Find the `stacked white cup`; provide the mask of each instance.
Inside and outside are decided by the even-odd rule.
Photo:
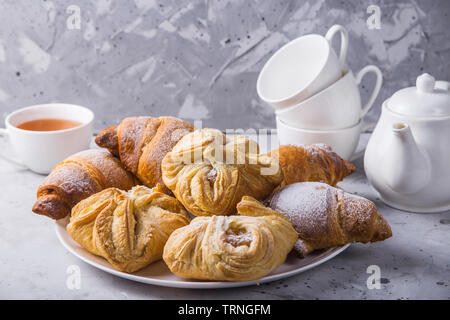
[[[345,159],[351,159],[360,155],[354,153],[358,144],[360,133],[375,124],[363,125],[363,118],[372,106],[380,90],[382,83],[382,73],[376,66],[368,65],[358,72],[355,77],[352,71],[346,68],[346,57],[348,46],[348,31],[340,25],[335,25],[330,28],[325,37],[315,34],[306,35],[293,40],[282,47],[268,60],[260,73],[257,82],[257,91],[260,98],[275,109],[278,134],[280,145],[290,144],[299,145],[318,143],[324,143],[330,145],[336,153]],[[366,74],[371,72],[376,75],[376,82],[368,102],[362,106],[358,85]],[[339,57],[331,46],[332,39],[339,32],[341,36],[341,45]]]

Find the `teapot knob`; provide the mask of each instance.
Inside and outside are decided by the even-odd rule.
[[[426,92],[430,93],[434,91],[435,83],[435,78],[429,74],[428,73],[424,73],[417,78],[416,83],[417,90],[420,92]]]

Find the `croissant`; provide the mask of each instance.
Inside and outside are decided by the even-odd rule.
[[[115,187],[126,190],[131,188],[138,183],[137,179],[130,173],[126,171],[118,160],[105,150],[90,149],[80,152],[69,157],[55,167],[38,188],[37,195],[37,200],[33,206],[32,211],[38,214],[47,216],[54,219],[60,219],[68,215],[71,209],[75,204],[91,195],[109,187]]]
[[[265,201],[272,209],[285,215],[292,224],[299,235],[299,239],[293,248],[302,258],[314,250],[347,244],[353,242],[359,242],[363,243],[381,241],[393,236],[389,225],[378,211],[374,203],[364,198],[347,193],[340,189],[332,187],[324,183],[304,182],[289,185],[277,191]]]
[[[253,198],[244,196],[236,208],[240,215],[226,216],[196,217],[188,226],[178,229],[172,233],[164,248],[163,259],[173,273],[181,277],[207,280],[230,281],[247,281],[261,278],[268,274],[284,262],[297,239],[297,234],[288,220],[280,214],[265,207]]]
[[[95,140],[96,144],[101,147],[106,148],[115,156],[119,157],[125,168],[137,176],[142,183],[149,187],[153,187],[157,184],[163,184],[161,177],[161,162],[164,157],[183,136],[190,132],[195,128],[188,122],[172,117],[162,117],[158,118],[146,117],[140,117],[130,117],[123,119],[119,125],[103,129],[97,136]]]
[[[108,188],[80,202],[73,208],[70,222],[66,228],[71,237],[79,244],[93,254],[104,257],[116,269],[130,273],[138,270],[161,258],[164,246],[171,233],[176,229],[189,224],[190,218],[180,203],[174,198],[163,193],[162,188],[159,184],[156,188],[150,189],[144,186],[137,186],[127,192],[114,188]]]
[[[283,145],[268,154],[277,158],[283,171],[284,179],[279,187],[298,182],[323,182],[333,186],[355,171],[355,166],[351,163],[343,159],[333,151],[329,146],[322,144],[312,144],[303,146]]]
[[[277,160],[269,155],[259,154],[259,147],[256,142],[242,136],[228,137],[218,130],[205,128],[186,135],[177,144],[165,157],[162,162],[162,175],[164,183],[175,195],[188,211],[197,216],[214,215],[226,215],[235,211],[236,205],[245,194],[261,200],[269,195],[282,180],[282,173]]]

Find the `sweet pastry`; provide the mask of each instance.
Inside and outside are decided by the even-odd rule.
[[[67,231],[76,242],[93,254],[104,257],[116,269],[126,272],[134,272],[161,258],[164,246],[171,233],[178,228],[188,225],[190,220],[189,216],[180,203],[174,198],[163,193],[160,184],[156,188],[150,189],[144,186],[137,186],[127,192],[116,188],[108,188],[80,202],[73,208],[70,222],[67,226]]]
[[[165,157],[162,162],[162,175],[164,183],[175,195],[188,211],[197,216],[220,215],[226,215],[235,211],[236,205],[245,194],[260,200],[269,195],[282,180],[282,173],[277,160],[265,154],[260,154],[258,144],[253,140],[240,136],[227,137],[219,130],[206,128],[201,130],[197,130],[183,137]]]
[[[32,211],[38,214],[47,216],[54,219],[59,219],[63,218],[69,214],[72,207],[80,201],[106,188],[112,187],[116,187],[120,189],[127,190],[138,184],[138,180],[129,172],[124,169],[121,163],[106,150],[91,149],[80,152],[69,157],[55,167],[38,188],[37,195],[37,200],[33,206]]]
[[[292,184],[278,190],[264,202],[274,210],[285,215],[292,224],[300,236],[293,249],[303,258],[314,250],[356,242],[364,243],[382,241],[392,236],[391,227],[378,212],[374,203],[364,198],[347,193],[340,189],[332,187],[327,184],[312,182],[306,182]]]
[[[156,118],[139,116],[141,117],[130,117],[123,119],[119,125],[103,129],[97,136],[95,140],[96,144],[101,147],[106,148],[115,156],[119,157],[125,168],[137,176],[142,183],[149,187],[154,187],[158,183],[163,184],[161,177],[161,162],[164,157],[183,136],[190,132],[195,128],[189,123],[180,119],[169,117],[164,117]]]
[[[310,181],[317,182],[323,182],[333,186],[355,171],[355,166],[351,163],[343,159],[338,155],[328,146],[324,144],[313,144],[304,146],[284,145],[268,153],[277,158],[282,168],[284,179],[281,185],[282,186],[298,182],[306,182]]]
[[[178,276],[185,278],[224,281],[247,281],[261,278],[268,274],[284,262],[297,239],[297,234],[288,220],[280,214],[263,206],[253,198],[245,196],[237,207],[239,215],[225,216],[197,217],[187,226],[174,231],[167,242],[164,249],[163,258],[171,271]]]

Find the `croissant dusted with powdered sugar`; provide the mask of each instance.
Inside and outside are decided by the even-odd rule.
[[[382,241],[392,236],[391,227],[378,211],[374,203],[364,198],[347,193],[342,190],[323,183],[309,182],[290,184],[277,191],[267,199],[265,203],[274,210],[285,215],[292,224],[299,235],[299,239],[293,248],[302,258],[314,250],[356,242],[364,243]]]
[[[252,196],[258,199],[262,199],[270,194],[282,180],[282,173],[277,160],[269,155],[259,153],[259,146],[255,141],[241,136],[226,136],[218,130],[206,128],[185,135],[165,157],[162,162],[162,176],[165,184],[192,214],[199,216],[212,215],[226,215],[235,211],[236,205],[244,195]]]
[[[343,159],[328,146],[324,144],[313,144],[304,146],[284,145],[268,153],[277,158],[282,168],[284,178],[282,186],[298,182],[323,182],[333,186],[355,171],[355,166],[351,163]]]
[[[156,188],[150,189],[144,186],[137,186],[128,192],[113,188],[106,189],[80,202],[73,208],[70,222],[67,226],[67,231],[76,242],[93,254],[104,257],[112,266],[121,271],[128,272],[133,272],[140,269],[157,260],[161,259],[164,246],[171,233],[178,228],[188,225],[190,218],[180,203],[174,198],[163,193],[160,184]]]
[[[101,147],[106,148],[113,154],[120,158],[120,160],[127,169],[137,176],[142,183],[149,187],[153,187],[157,184],[163,184],[161,177],[161,162],[164,157],[183,136],[190,132],[195,128],[188,122],[172,117],[161,117],[157,118],[141,116],[124,118],[118,126],[109,127],[100,131],[95,140],[96,144]]]
[[[175,230],[167,242],[164,249],[163,258],[171,271],[180,277],[198,279],[224,281],[245,281],[258,279],[267,275],[283,263],[298,237],[290,222],[282,215],[265,207],[253,198],[244,196],[237,206],[239,215],[229,216],[196,217],[188,226]]]
[[[69,214],[72,207],[82,200],[106,188],[113,187],[126,190],[130,189],[139,182],[132,174],[124,169],[121,163],[106,150],[91,149],[80,152],[69,157],[55,167],[49,175],[44,180],[39,187],[37,193],[37,200],[32,209],[35,213],[47,216],[54,219],[59,219],[63,218]]]

